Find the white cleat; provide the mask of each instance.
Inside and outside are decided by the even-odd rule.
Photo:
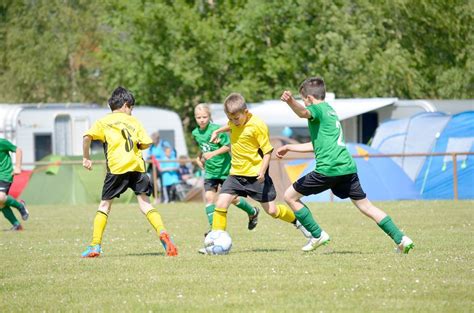
[[[408,254],[409,251],[415,247],[413,246],[415,246],[413,242],[409,237],[405,236],[403,236],[401,241],[399,245],[397,247],[397,252],[399,253]]]
[[[206,249],[207,248],[200,248],[198,251],[199,254],[202,254],[207,255],[208,253]]]
[[[330,240],[330,238],[328,234],[324,231],[322,231],[321,234],[322,235],[318,238],[311,237],[306,245],[302,247],[302,250],[306,252],[314,250],[320,246],[323,245],[328,245]]]
[[[312,238],[312,236],[310,232],[297,220],[296,221],[295,227],[301,231],[305,237],[309,239],[310,238]]]

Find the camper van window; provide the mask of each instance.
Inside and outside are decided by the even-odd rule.
[[[46,134],[34,134],[34,149],[35,161],[39,161],[44,158],[44,157],[49,155],[52,154],[52,136],[51,132]]]

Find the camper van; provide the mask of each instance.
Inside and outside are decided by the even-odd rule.
[[[82,138],[85,131],[97,120],[110,112],[109,108],[91,104],[77,104],[39,104],[35,105],[15,104],[0,104],[0,137],[8,139],[23,150],[23,162],[26,168],[31,168],[33,162],[41,160],[45,156],[52,154],[66,156],[82,156]],[[173,111],[145,106],[136,106],[132,113],[141,121],[148,134],[159,130],[161,138],[170,142],[175,148],[178,155],[187,155],[187,151],[182,124],[178,114]],[[93,153],[102,153],[102,146],[99,142],[92,145]]]

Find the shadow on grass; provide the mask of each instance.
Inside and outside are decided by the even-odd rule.
[[[256,249],[242,250],[234,252],[230,252],[233,254],[244,253],[260,253],[277,252],[281,252],[288,251],[284,249],[268,248],[269,249],[263,248],[254,248]]]
[[[133,253],[125,254],[125,256],[141,256],[139,257],[148,256],[163,256],[166,254],[163,252],[149,252],[145,253]],[[121,257],[124,255],[117,255],[117,257]]]

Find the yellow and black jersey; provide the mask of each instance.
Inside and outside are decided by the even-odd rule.
[[[145,172],[145,163],[142,156],[142,151],[138,148],[138,144],[148,145],[152,143],[151,139],[147,134],[142,125],[136,118],[127,114],[119,112],[109,114],[95,122],[89,130],[84,135],[92,136],[92,140],[98,140],[103,142],[108,171],[113,174],[122,174],[128,172]]]
[[[231,147],[231,166],[230,175],[246,176],[253,177],[258,176],[260,170],[262,165],[262,158],[261,153],[266,154],[272,151],[274,147],[270,144],[269,131],[267,125],[259,118],[249,113],[250,117],[244,125],[237,126],[229,121],[228,126],[230,127]]]

